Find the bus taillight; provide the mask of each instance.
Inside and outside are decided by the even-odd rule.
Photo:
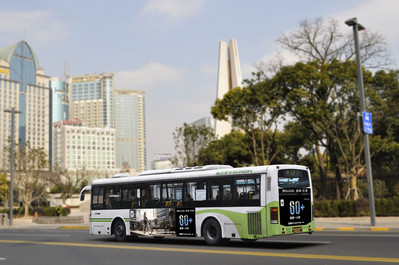
[[[278,207],[271,207],[270,210],[270,216],[271,224],[278,224]]]

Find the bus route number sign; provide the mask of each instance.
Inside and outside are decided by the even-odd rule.
[[[195,208],[176,208],[176,235],[180,237],[194,237],[196,236],[195,215]]]

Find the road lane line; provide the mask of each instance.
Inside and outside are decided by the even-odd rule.
[[[272,257],[291,258],[313,259],[330,260],[358,261],[365,262],[376,262],[399,263],[399,258],[368,257],[353,256],[319,255],[313,254],[281,253],[246,251],[215,250],[209,249],[191,249],[173,248],[140,246],[118,245],[92,244],[77,243],[55,242],[22,241],[14,240],[0,240],[0,243],[27,244],[55,246],[83,247],[94,248],[101,248],[135,250],[161,251],[168,252],[193,253],[210,254],[238,255]]]
[[[30,237],[34,237],[32,236],[37,237],[69,237],[72,235],[68,235],[52,234],[19,234],[3,233],[5,234],[0,234],[2,236],[15,236]]]

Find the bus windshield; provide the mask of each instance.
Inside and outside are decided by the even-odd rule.
[[[278,183],[279,187],[288,188],[298,188],[309,187],[310,184],[309,179],[308,172],[305,170],[287,169],[283,169],[285,170],[279,170],[278,173]]]

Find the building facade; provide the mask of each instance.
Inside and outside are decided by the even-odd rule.
[[[236,39],[232,39],[229,43],[222,41],[220,42],[219,49],[218,77],[217,84],[217,99],[222,99],[225,94],[230,90],[237,87],[242,87],[242,77],[240,64],[237,43]],[[216,120],[215,125],[215,135],[220,138],[227,134],[231,132],[232,128],[231,122],[227,121]]]
[[[173,168],[173,162],[172,164],[173,157],[171,153],[158,153],[160,154],[155,154],[153,160],[152,164],[152,168],[153,170],[164,169]]]
[[[50,127],[50,102],[49,77],[44,74],[44,70],[40,68],[38,60],[33,50],[25,40],[0,49],[0,151],[0,167],[3,169],[8,169],[8,162],[3,151],[5,145],[8,145],[7,139],[11,134],[11,115],[3,111],[13,107],[22,113],[15,115],[15,139],[20,139],[20,143],[25,144],[28,140],[32,148],[42,148],[49,155],[50,143],[49,135]]]
[[[116,139],[116,166],[122,168],[128,168],[133,169],[138,173],[146,170],[146,138],[145,115],[145,108],[144,91],[132,90],[114,90],[115,104],[115,117]]]
[[[70,78],[69,88],[69,115],[70,119],[81,119],[85,125],[89,127],[110,128],[115,128],[114,119],[113,79],[113,73],[103,73],[101,74],[93,74]]]
[[[204,126],[208,127],[213,130],[215,130],[215,119],[214,119],[211,117],[205,117],[191,123],[191,125],[194,125],[198,127]]]
[[[69,120],[69,111],[68,88],[68,82],[63,81],[56,77],[52,77],[49,84],[50,90],[50,147],[52,147],[53,123],[63,120]],[[52,148],[50,148],[49,156],[50,160],[50,165],[54,164],[53,163],[52,158]]]
[[[83,126],[83,122],[77,118],[73,120],[64,120],[54,123],[53,140],[53,163],[55,168],[71,171],[85,170],[89,172],[95,172],[101,174],[113,174],[119,171],[115,166],[115,129],[111,128],[92,128]]]
[[[50,85],[49,83],[50,88],[51,102],[51,122],[52,124],[59,121],[64,120],[69,120],[69,110],[68,87],[68,82],[60,80],[60,78],[54,77],[50,79]]]

